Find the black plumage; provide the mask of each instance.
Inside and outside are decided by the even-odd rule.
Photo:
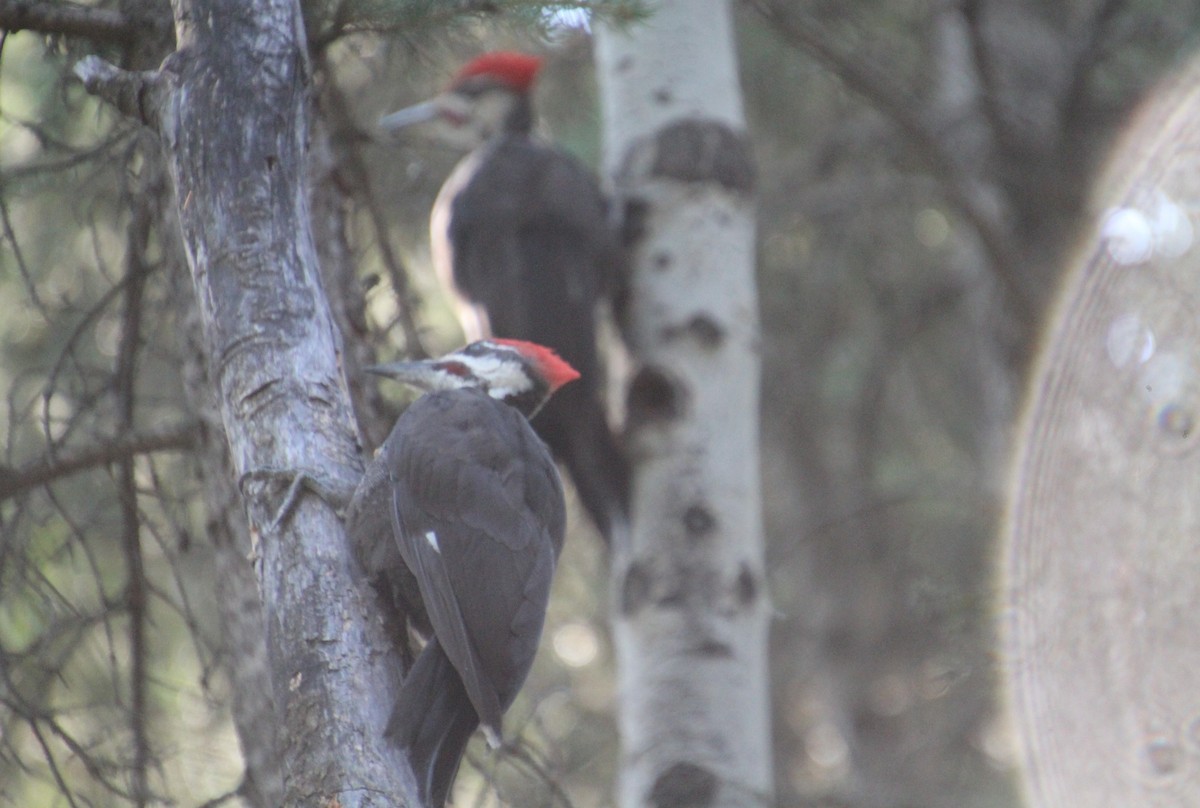
[[[424,646],[401,691],[387,732],[408,752],[424,798],[434,807],[443,804],[469,737],[481,723],[492,740],[501,738],[501,717],[514,699],[530,670],[539,642],[555,563],[563,541],[565,513],[560,477],[546,448],[520,412],[474,388],[433,392],[417,400],[398,420],[379,457],[390,478],[394,535],[406,568],[415,576],[434,637]]]
[[[628,509],[628,465],[610,430],[603,398],[603,370],[598,355],[596,322],[598,301],[612,297],[621,281],[623,254],[609,219],[607,204],[590,172],[576,159],[521,132],[508,132],[491,139],[466,161],[473,170],[463,183],[452,177],[437,203],[449,207],[446,256],[456,293],[482,310],[489,334],[499,337],[522,339],[552,347],[581,374],[581,379],[550,401],[533,420],[533,426],[567,467],[581,500],[603,536],[610,537],[613,519],[623,518]]]
[[[542,61],[531,55],[502,51],[479,55],[461,68],[443,94],[380,119],[381,128],[391,130],[426,122],[440,141],[470,150],[442,186],[431,216],[431,245],[437,272],[458,296],[464,329],[471,340],[490,336],[531,341],[554,349],[582,374],[580,381],[549,402],[532,424],[567,469],[586,509],[606,540],[613,538],[618,524],[628,521],[628,464],[610,429],[603,394],[603,373],[597,349],[597,306],[622,296],[625,254],[614,218],[592,173],[573,156],[536,138],[532,133],[534,119],[531,92]]]

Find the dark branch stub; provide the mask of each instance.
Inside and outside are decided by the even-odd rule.
[[[703,120],[684,120],[666,126],[655,137],[655,157],[651,170],[652,175],[687,182],[716,182],[727,190],[742,193],[752,192],[755,186],[755,171],[748,141],[744,133],[736,132],[722,122]]]
[[[711,534],[716,528],[716,517],[706,505],[698,503],[688,507],[683,516],[683,523],[690,537],[699,538]]]
[[[713,804],[716,798],[719,784],[718,778],[711,770],[689,762],[680,762],[670,767],[657,778],[649,795],[648,803],[656,808],[703,808]]]
[[[681,383],[661,368],[649,365],[640,369],[634,377],[630,385],[627,401],[627,430],[631,432],[638,427],[651,423],[677,419],[682,414],[686,392]]]
[[[643,138],[627,151],[626,158],[616,175],[625,181],[641,177],[661,178],[689,183],[715,183],[727,191],[740,194],[752,193],[756,184],[756,174],[748,139],[744,132],[737,132],[723,122],[714,120],[686,119],[666,125],[652,137]]]
[[[738,605],[745,609],[752,604],[758,595],[758,582],[757,577],[747,563],[743,562],[740,568],[735,584],[735,593]]]
[[[726,336],[726,330],[712,313],[700,312],[689,318],[685,323],[664,328],[661,332],[663,340],[667,341],[682,337],[691,337],[698,345],[707,350],[714,350],[721,346]]]
[[[159,73],[154,71],[125,71],[94,55],[82,59],[74,66],[74,73],[83,83],[88,92],[101,98],[115,106],[122,114],[139,121],[157,132],[160,128],[163,97],[165,88]]]
[[[621,589],[621,612],[627,616],[631,616],[637,612],[649,602],[653,580],[653,574],[645,562],[634,561],[626,571]]]

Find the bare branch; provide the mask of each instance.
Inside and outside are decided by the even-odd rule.
[[[99,42],[130,44],[140,35],[144,35],[147,25],[154,26],[156,22],[148,18],[134,18],[117,10],[98,8],[60,0],[56,2],[39,2],[35,0],[0,0],[0,28],[12,32],[26,30],[44,34],[60,34],[83,37]]]
[[[326,95],[330,109],[330,117],[341,130],[335,133],[335,142],[343,142],[347,146],[339,151],[339,168],[348,172],[351,187],[359,189],[374,229],[382,260],[398,304],[398,318],[404,335],[406,355],[414,359],[425,358],[429,355],[423,344],[415,315],[416,306],[415,295],[409,284],[407,267],[393,248],[388,237],[387,219],[372,188],[371,175],[358,144],[367,140],[365,134],[359,131],[346,131],[352,124],[347,102],[341,88],[332,80],[326,83]]]
[[[44,735],[35,720],[27,720],[30,729],[42,750],[45,759],[61,795],[65,797],[72,808],[77,808],[78,804],[74,799],[72,793],[61,772],[56,759]]]
[[[967,24],[968,36],[972,61],[981,87],[980,98],[980,105],[995,138],[1001,143],[1010,139],[1005,116],[1001,111],[999,79],[994,61],[985,35],[983,17],[984,12],[981,0],[965,0],[961,3],[960,11]]]
[[[1010,245],[1010,236],[1003,224],[978,198],[978,189],[943,146],[936,134],[919,115],[913,112],[910,94],[893,82],[859,53],[852,56],[842,53],[830,44],[834,38],[815,20],[804,16],[794,10],[784,11],[780,4],[766,0],[745,0],[781,37],[807,52],[851,90],[897,127],[915,154],[938,180],[947,200],[974,229],[991,261],[994,272],[1022,319],[1030,320],[1036,307],[1019,280],[1019,259]]]
[[[428,9],[421,5],[416,13],[392,12],[381,15],[355,15],[351,20],[350,3],[339,4],[337,12],[329,25],[322,31],[314,33],[310,41],[311,49],[318,54],[334,42],[347,35],[370,32],[379,33],[411,32],[417,25],[430,26],[444,23],[459,17],[496,15],[502,13],[495,0],[444,0],[437,4],[430,4]]]
[[[166,451],[188,451],[198,447],[200,436],[200,424],[196,421],[189,421],[161,430],[127,434],[121,438],[106,440],[74,452],[63,452],[54,461],[41,460],[20,468],[0,467],[0,501],[11,498],[28,490],[98,466],[103,466],[142,454]]]
[[[109,102],[123,114],[141,122],[158,132],[160,122],[162,97],[165,91],[160,74],[155,71],[125,71],[94,55],[83,58],[75,65],[74,72],[83,83],[88,92]]]
[[[0,222],[2,222],[5,239],[9,242],[15,261],[29,295],[30,300],[43,317],[49,318],[46,306],[41,299],[24,258],[13,227],[6,202],[0,196]]]
[[[16,686],[6,666],[0,665],[0,675],[3,679],[4,688],[1,692],[0,704],[25,721],[39,742],[48,764],[53,771],[57,766],[48,741],[41,729],[43,725],[49,729],[52,735],[66,747],[72,760],[81,764],[95,782],[101,785],[112,794],[127,800],[132,796],[108,773],[117,769],[112,759],[102,759],[70,733],[54,716],[24,698]],[[60,788],[60,792],[70,800],[72,792],[65,780],[55,774],[55,779]]]
[[[1087,120],[1086,111],[1088,106],[1091,80],[1104,56],[1106,44],[1117,17],[1125,10],[1126,0],[1100,0],[1091,18],[1082,23],[1079,30],[1071,37],[1076,44],[1070,73],[1071,81],[1064,94],[1061,104],[1064,128],[1069,130],[1080,125]]]
[[[118,481],[122,528],[122,541],[126,570],[125,601],[129,616],[129,641],[131,661],[130,683],[131,703],[130,718],[134,750],[132,789],[136,805],[140,808],[146,805],[149,796],[148,773],[150,762],[150,744],[148,735],[146,618],[147,614],[146,574],[142,556],[140,524],[133,457],[127,456],[118,463]],[[117,356],[114,381],[120,432],[125,435],[133,431],[136,399],[136,368],[141,340],[143,294],[149,269],[145,253],[152,225],[152,213],[146,200],[146,193],[137,197],[127,235],[128,251],[125,286],[126,290],[119,351]]]

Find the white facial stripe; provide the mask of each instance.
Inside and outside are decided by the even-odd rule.
[[[532,385],[519,360],[502,355],[485,355],[483,356],[462,356],[461,360],[479,378],[487,379],[489,384],[489,392],[492,397],[502,399],[512,395],[518,395],[531,389]]]
[[[437,537],[434,531],[431,530],[426,532],[425,537],[427,542],[434,550],[436,552],[440,553],[440,549]]]

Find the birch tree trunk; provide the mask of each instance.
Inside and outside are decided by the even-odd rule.
[[[738,88],[730,10],[725,0],[669,0],[653,6],[653,17],[626,30],[604,27],[597,31],[597,61],[605,124],[606,169],[624,206],[633,262],[627,335],[638,367],[629,389],[627,435],[635,466],[632,536],[614,549],[615,637],[619,673],[619,720],[622,742],[621,806],[743,806],[770,803],[772,790],[767,661],[768,598],[764,582],[758,451],[759,333],[754,278],[754,178]]]
[[[351,488],[362,471],[358,441],[340,361],[341,343],[321,287],[310,227],[306,175],[308,68],[300,10],[294,0],[175,0],[178,49],[158,72],[124,73],[94,57],[81,61],[76,71],[89,88],[157,131],[163,142],[190,272],[199,303],[211,379],[215,380],[232,459],[246,501],[257,558],[284,771],[285,806],[390,806],[416,804],[401,756],[383,741],[383,730],[397,685],[395,660],[377,650],[390,647],[354,579],[347,545],[336,513],[314,497],[302,497],[292,517],[276,530],[269,528],[281,498],[275,471],[306,471],[341,488]]]

